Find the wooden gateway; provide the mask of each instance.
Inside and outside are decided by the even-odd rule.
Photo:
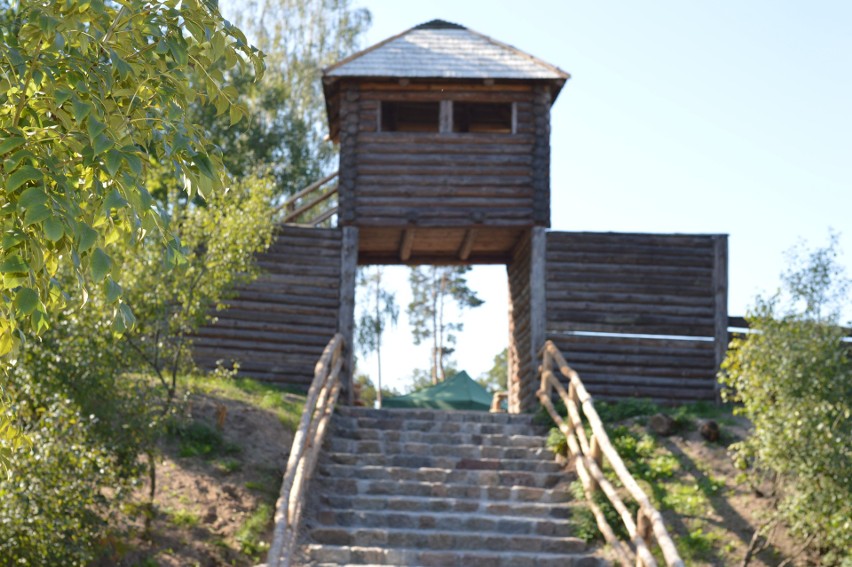
[[[547,338],[555,341],[595,395],[614,397],[641,396],[664,400],[715,399],[715,376],[727,339],[727,240],[725,235],[669,235],[550,232],[550,109],[570,75],[561,69],[462,26],[435,19],[390,38],[325,69],[323,80],[331,138],[340,145],[337,227],[320,229],[282,224],[275,244],[260,260],[267,273],[243,290],[213,325],[201,330],[196,340],[196,357],[201,366],[213,366],[217,360],[239,360],[243,373],[283,384],[307,387],[324,344],[338,330],[352,346],[355,278],[357,264],[506,264],[510,295],[510,410],[521,411],[535,406],[537,354]]]

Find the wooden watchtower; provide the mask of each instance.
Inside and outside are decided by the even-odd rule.
[[[330,136],[340,147],[338,206],[321,217],[337,213],[337,226],[324,228],[282,225],[272,249],[259,260],[266,274],[241,292],[215,324],[198,333],[195,356],[201,365],[213,366],[217,360],[239,359],[242,372],[274,382],[307,387],[322,348],[336,331],[343,334],[351,348],[353,336],[355,275],[358,264],[506,264],[510,296],[510,411],[521,411],[535,406],[537,355],[546,338],[557,343],[594,394],[615,397],[640,396],[666,400],[712,399],[717,395],[714,376],[727,344],[727,236],[550,232],[550,109],[570,75],[560,69],[505,44],[458,25],[435,19],[385,40],[326,69],[323,76]],[[328,192],[315,202],[327,202]]]
[[[459,25],[434,20],[386,40],[327,69],[323,78],[331,136],[340,146],[340,226],[359,227],[359,262],[363,264],[436,263],[510,263],[515,249],[533,227],[550,227],[550,107],[569,75],[558,68]]]

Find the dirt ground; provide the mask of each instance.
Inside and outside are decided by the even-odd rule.
[[[194,566],[209,567],[227,565],[243,566],[254,565],[263,557],[271,528],[271,519],[292,437],[291,433],[274,413],[243,402],[194,393],[189,402],[189,418],[213,425],[221,419],[221,436],[234,453],[214,457],[180,456],[179,442],[172,440],[164,443],[162,459],[157,464],[156,514],[146,536],[144,532],[144,518],[140,513],[130,524],[130,550],[103,565],[181,567]],[[151,485],[141,486],[138,496],[141,501]]]

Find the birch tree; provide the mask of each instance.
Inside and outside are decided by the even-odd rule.
[[[463,322],[456,320],[451,320],[446,308],[452,303],[459,311],[480,306],[483,302],[467,284],[466,275],[470,270],[469,266],[431,266],[412,268],[409,278],[413,298],[407,309],[415,345],[420,345],[424,341],[431,339],[432,345],[430,367],[432,383],[436,384],[446,378],[445,365],[445,357],[455,352],[453,346],[456,342],[456,333],[463,330]]]

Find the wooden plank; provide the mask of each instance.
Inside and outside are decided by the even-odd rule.
[[[377,133],[362,133],[359,138],[360,143],[369,144],[392,145],[398,147],[408,144],[419,146],[426,145],[434,145],[439,149],[444,148],[448,149],[454,145],[464,147],[489,146],[493,145],[499,147],[525,145],[532,146],[535,142],[535,135],[522,135],[478,133],[414,133],[392,132],[379,132]],[[364,148],[363,152],[370,153]]]
[[[464,261],[468,260],[472,251],[477,235],[477,229],[471,228],[466,231],[463,242],[458,249],[458,255],[460,260]]]

